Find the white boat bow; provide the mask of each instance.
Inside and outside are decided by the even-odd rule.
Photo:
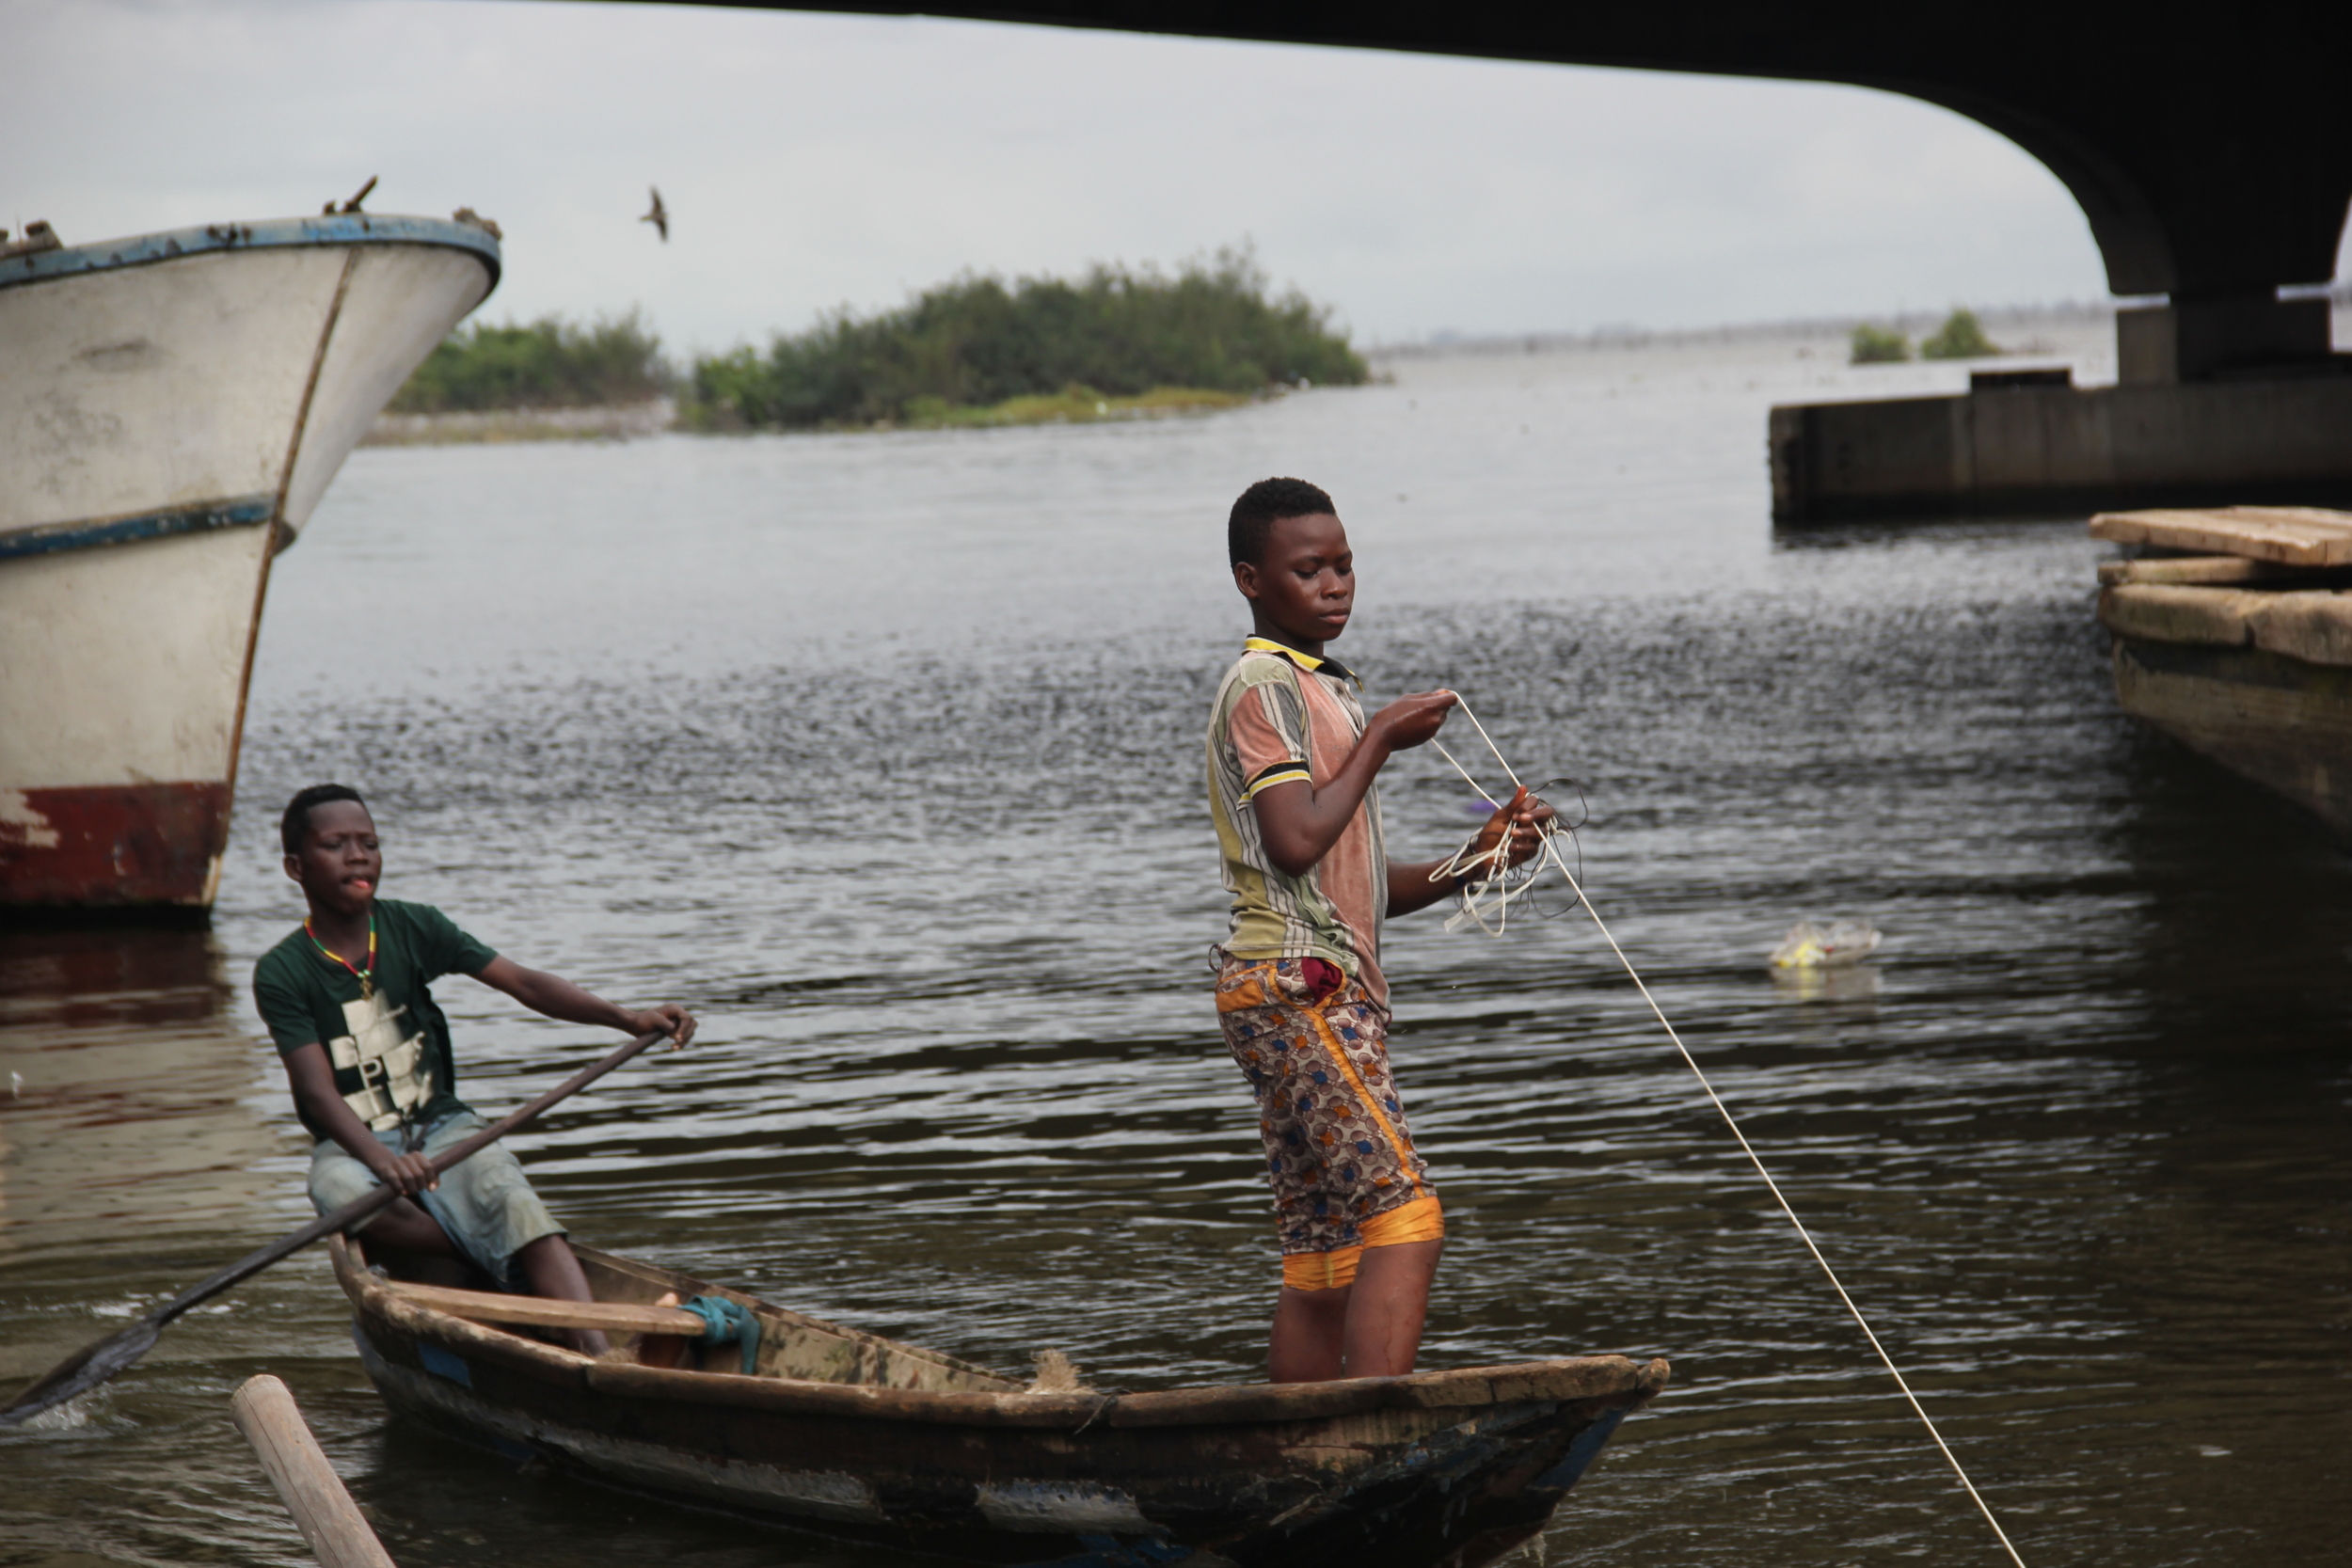
[[[0,907],[210,906],[227,837],[251,657],[273,555],[298,535],[348,453],[415,367],[497,284],[502,261],[495,228],[464,212],[454,220],[355,214],[199,228],[0,255],[0,467],[11,482],[0,489]]]

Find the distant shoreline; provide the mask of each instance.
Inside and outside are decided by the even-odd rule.
[[[1374,367],[1456,358],[1680,351],[1772,342],[1818,343],[1821,356],[1843,361],[1848,335],[1864,319],[1911,332],[1933,326],[1941,317],[1925,310],[1871,318],[1838,316],[1675,329],[1608,327],[1583,333],[1532,333],[1485,336],[1447,335],[1417,341],[1374,345],[1360,351]],[[748,433],[740,427],[715,426],[667,396],[630,404],[379,416],[361,445],[374,447],[638,439],[668,433],[718,436]],[[910,399],[902,418],[866,422],[834,421],[796,429],[794,435],[996,429],[1058,423],[1076,424],[1204,415],[1279,398],[1291,388],[1276,386],[1252,393],[1163,386],[1135,396],[1111,396],[1079,385],[1056,393],[1019,396],[990,405],[952,404],[939,398]],[[2102,303],[1983,309],[1978,315],[2010,354],[2026,360],[2059,352],[2042,334],[2108,327],[2115,307]],[[1391,379],[1394,372],[1383,369],[1374,379]]]
[[[359,445],[384,447],[628,440],[668,433],[721,434],[680,424],[675,401],[667,397],[623,404],[412,414],[380,413]],[[1047,424],[1112,422],[1204,414],[1263,402],[1280,390],[1251,394],[1194,388],[1160,387],[1134,396],[1114,396],[1073,386],[1058,393],[1016,397],[990,406],[953,405],[937,399],[914,399],[903,420],[826,425],[802,434],[1004,428]]]
[[[1598,327],[1589,331],[1500,334],[1438,333],[1425,338],[1367,346],[1362,351],[1368,359],[1388,360],[1488,355],[1629,351],[1778,341],[1845,340],[1858,325],[1881,325],[1914,336],[1933,329],[1947,313],[1934,309],[1873,314],[1859,314],[1723,324],[1707,326],[1654,329],[1626,325]],[[1986,328],[2013,335],[2038,328],[2093,325],[2110,321],[2116,309],[2110,302],[1972,308]]]
[[[1874,315],[1840,315],[1672,328],[1605,326],[1582,332],[1486,334],[1440,333],[1419,339],[1368,345],[1358,352],[1374,364],[1456,357],[1668,350],[1775,341],[1833,343],[1838,356],[1856,325],[1871,324],[1914,336],[1935,326],[1943,312],[1921,309]],[[371,447],[634,439],[675,431],[719,433],[680,423],[676,400],[662,397],[629,404],[378,416],[359,445]],[[1073,386],[1057,393],[1015,397],[993,405],[954,405],[936,399],[915,399],[902,420],[801,427],[818,432],[1007,428],[1047,423],[1079,423],[1203,414],[1261,402],[1285,390],[1278,386],[1254,394],[1164,386],[1136,396],[1113,397]],[[2045,357],[2058,351],[2037,336],[2042,331],[2109,326],[2118,308],[2114,300],[1974,308],[1984,326],[2016,357]],[[2352,284],[2331,290],[2338,342],[2352,341]]]
[[[389,447],[564,441],[627,440],[664,433],[672,428],[677,416],[675,402],[667,397],[621,404],[430,413],[379,413],[359,444],[363,447]]]
[[[1359,351],[1370,360],[1391,360],[1473,355],[1557,353],[1674,348],[1781,340],[1844,340],[1857,325],[1873,325],[1915,337],[1933,329],[1948,314],[1948,307],[1663,328],[1612,325],[1581,332],[1461,333],[1441,331],[1420,338],[1365,345]],[[2110,324],[2119,307],[2114,299],[1999,306],[1970,306],[1987,330],[1997,335]],[[2343,284],[2328,293],[2340,323],[2352,314],[2352,284]]]
[[[1231,409],[1264,400],[1270,394],[1234,392],[1207,388],[1162,386],[1133,396],[1114,396],[1075,385],[1053,394],[1017,396],[992,405],[953,405],[934,397],[910,400],[903,420],[841,428],[868,430],[994,428],[1050,423],[1086,423],[1149,419]]]

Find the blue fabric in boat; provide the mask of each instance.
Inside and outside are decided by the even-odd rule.
[[[701,1343],[709,1346],[736,1343],[740,1344],[742,1375],[753,1375],[760,1336],[757,1316],[736,1302],[722,1297],[703,1295],[683,1303],[681,1308],[702,1318],[706,1326]]]

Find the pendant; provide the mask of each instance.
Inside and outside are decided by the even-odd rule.
[[[372,976],[364,974],[358,977],[362,1001],[373,1000],[374,992]]]

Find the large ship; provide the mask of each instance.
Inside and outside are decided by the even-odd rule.
[[[342,211],[317,217],[210,226],[68,248],[39,224],[0,251],[0,908],[208,910],[226,847],[248,679],[273,557],[297,537],[342,463],[411,372],[497,284],[501,260],[496,227],[463,209],[451,221]]]

